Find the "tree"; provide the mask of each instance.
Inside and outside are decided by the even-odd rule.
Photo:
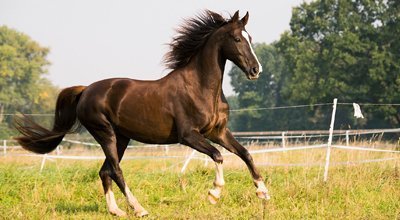
[[[256,52],[264,69],[259,80],[254,82],[247,81],[239,69],[235,67],[230,71],[234,90],[238,94],[239,108],[259,108],[294,105],[325,103],[331,103],[334,98],[338,98],[340,102],[353,103],[400,103],[400,42],[398,38],[400,30],[400,2],[395,0],[355,0],[351,1],[343,0],[318,0],[310,3],[304,3],[293,9],[290,25],[290,30],[282,33],[280,40],[270,45],[261,44],[256,46]],[[245,130],[325,129],[330,122],[331,106],[317,106],[315,107],[282,110],[250,111],[231,114],[236,129]],[[353,119],[351,107],[339,106],[335,123],[344,129],[359,128],[399,127],[400,119],[400,109],[393,106],[362,106],[366,119],[359,120]]]
[[[398,1],[358,0],[351,1],[341,0],[321,0],[309,3],[305,3],[293,10],[292,18],[290,23],[291,31],[283,34],[277,46],[288,62],[290,78],[287,88],[283,92],[285,97],[296,103],[308,103],[329,102],[336,96],[341,102],[380,103],[395,103],[400,101],[398,93],[400,86],[400,53],[398,40],[400,16],[400,9]],[[366,109],[368,118],[359,124],[367,127],[396,126],[400,123],[400,111],[392,107],[375,107]],[[343,116],[348,123],[357,126],[357,122],[347,117]]]
[[[0,124],[3,135],[3,137],[11,132],[5,128],[11,127],[12,117],[3,118],[3,113],[16,113],[14,112],[31,113],[34,111],[45,113],[54,108],[54,98],[57,88],[53,86],[50,82],[43,77],[47,72],[47,67],[49,63],[46,57],[50,49],[41,46],[26,35],[18,32],[5,26],[0,26],[0,115]],[[3,120],[6,124],[2,123]]]
[[[254,48],[260,62],[263,67],[263,71],[257,81],[249,81],[240,69],[235,66],[228,73],[232,80],[232,85],[238,96],[237,100],[239,109],[254,109],[267,107],[273,107],[281,104],[280,91],[285,80],[285,67],[283,58],[277,52],[273,46],[265,44],[256,44]],[[273,122],[275,114],[273,111],[267,111],[247,110],[245,111],[231,112],[232,127],[230,128],[233,130],[258,130],[271,129],[277,125],[277,123]]]

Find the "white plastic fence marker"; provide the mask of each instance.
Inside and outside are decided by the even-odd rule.
[[[349,130],[346,130],[346,136],[345,134],[346,140],[346,146],[349,146]]]
[[[192,152],[187,158],[181,170],[181,173],[184,173],[186,168],[190,161],[194,156],[194,155],[196,152],[196,150],[193,150]]]
[[[48,154],[44,154],[43,157],[41,164],[40,171],[41,173],[44,167],[47,155]]]
[[[324,174],[324,182],[326,182],[327,181],[329,165],[330,161],[330,157],[332,141],[334,126],[335,117],[336,111],[337,102],[337,98],[336,97],[333,101],[333,108],[331,120],[329,132],[329,135],[327,147],[326,160]]]
[[[364,118],[364,116],[362,114],[360,107],[357,103],[353,103],[354,113],[354,117],[359,118]]]
[[[7,150],[7,140],[3,140],[3,150],[4,156],[6,156]]]

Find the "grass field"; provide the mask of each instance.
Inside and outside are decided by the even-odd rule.
[[[249,173],[243,162],[235,157],[228,157],[225,163],[225,178],[226,184],[221,199],[217,205],[208,204],[207,193],[215,177],[212,162],[207,167],[201,161],[192,161],[184,175],[180,175],[179,171],[182,165],[182,159],[134,160],[122,161],[121,165],[127,182],[134,194],[145,208],[150,212],[148,219],[400,219],[400,180],[399,159],[385,162],[332,166],[329,171],[329,179],[327,183],[322,182],[323,166],[294,167],[290,166],[259,166],[266,179],[266,184],[271,193],[272,199],[266,203],[258,199]],[[7,156],[0,158],[0,219],[114,219],[107,213],[106,205],[98,173],[102,161],[74,161],[58,159],[53,161],[47,161],[44,170],[40,173],[41,158]],[[256,163],[308,163],[323,162],[324,149],[280,153],[272,153],[255,156]],[[349,161],[400,156],[394,154],[370,152],[346,151],[335,149],[332,153],[332,161]],[[120,208],[128,212],[128,218],[135,218],[133,211],[129,209],[124,197],[114,184],[114,190]]]

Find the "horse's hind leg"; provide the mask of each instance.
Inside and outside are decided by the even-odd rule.
[[[121,191],[125,194],[127,201],[131,208],[133,208],[136,216],[141,217],[149,214],[148,213],[147,210],[145,210],[134,196],[130,190],[126,183],[124,185],[124,189],[122,190],[121,188]],[[129,142],[129,138],[127,138],[124,136],[117,134],[116,136],[117,144],[118,156],[120,162]],[[121,173],[121,178],[123,184],[125,182]]]
[[[122,192],[126,197],[130,206],[135,209],[135,216],[143,216],[149,213],[141,206],[137,200],[133,195],[126,184],[120,167],[119,163],[128,144],[129,139],[121,135],[115,133],[111,125],[107,121],[103,121],[103,123],[92,124],[92,126],[85,126],[88,130],[102,147],[106,157],[106,159],[99,173],[102,180],[103,186],[105,192],[107,204],[109,211],[113,214],[119,216],[123,216],[127,214],[120,209],[119,209],[116,203],[114,195],[111,188],[111,179],[115,181],[115,182]]]
[[[108,159],[106,159],[103,164],[100,170],[99,175],[102,181],[102,183],[106,198],[107,206],[110,213],[119,216],[125,216],[126,214],[125,212],[118,208],[112,189],[112,179],[111,177],[112,173],[112,169]],[[116,142],[117,148],[118,160],[121,161],[122,157],[129,142],[129,139],[122,136],[116,136]]]
[[[111,169],[109,164],[108,163],[107,158],[104,162],[102,167],[99,173],[102,183],[105,194],[107,205],[108,210],[111,214],[119,216],[125,216],[126,214],[125,212],[120,209],[119,208],[116,202],[113,191],[112,190],[112,180],[110,176],[111,174]]]

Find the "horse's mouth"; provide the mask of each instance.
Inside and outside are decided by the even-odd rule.
[[[257,80],[259,78],[260,72],[256,73],[250,73],[246,74],[247,78],[250,80]]]

